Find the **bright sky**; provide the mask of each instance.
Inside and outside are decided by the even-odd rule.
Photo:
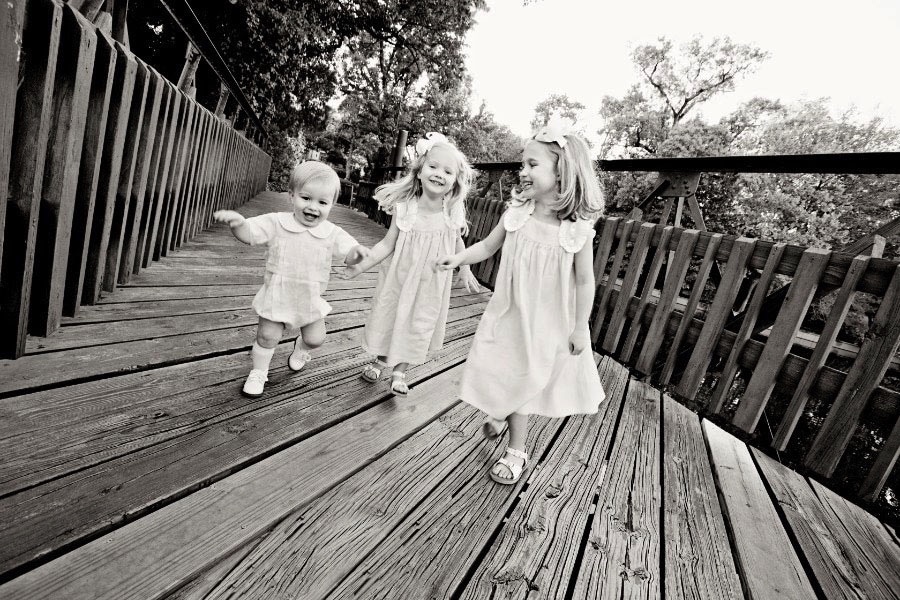
[[[725,0],[536,0],[524,7],[522,0],[488,0],[489,11],[476,14],[477,24],[469,33],[467,67],[473,78],[477,106],[483,98],[498,120],[522,136],[528,135],[535,105],[552,93],[562,93],[587,105],[589,115],[596,115],[603,95],[621,96],[640,76],[629,57],[633,47],[666,36],[678,45],[699,33],[708,39],[726,35],[736,42],[754,44],[771,55],[755,73],[738,82],[735,91],[712,99],[699,108],[707,121],[715,121],[755,95],[788,102],[829,96],[836,111],[855,105],[863,118],[880,115],[900,127],[900,0],[763,0],[732,2]],[[602,123],[598,116],[587,126],[596,130]]]

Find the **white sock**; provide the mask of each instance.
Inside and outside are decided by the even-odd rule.
[[[264,348],[255,342],[251,349],[252,368],[262,370],[267,373],[269,368],[270,363],[274,353],[275,348]]]

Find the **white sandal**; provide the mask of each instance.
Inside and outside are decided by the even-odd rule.
[[[518,482],[528,462],[528,456],[525,452],[513,448],[507,447],[505,453],[523,460],[521,465],[512,462],[505,457],[501,457],[490,470],[490,477],[496,482],[505,485],[511,485]],[[494,469],[497,464],[504,466],[512,476],[512,478],[503,478],[494,473]]]
[[[361,378],[370,383],[376,383],[381,379],[382,371],[385,366],[379,361],[377,360],[373,362],[365,365],[361,373]]]
[[[408,395],[409,389],[405,379],[405,372],[394,371],[392,375],[390,388],[393,395],[404,397]]]

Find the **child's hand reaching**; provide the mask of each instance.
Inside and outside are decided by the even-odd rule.
[[[571,355],[577,355],[586,349],[590,347],[590,338],[587,329],[580,327],[570,334],[568,341],[569,350]]]
[[[362,245],[357,245],[350,250],[346,256],[345,261],[345,265],[349,266],[358,264],[370,255],[370,250]]]
[[[452,255],[442,256],[438,258],[434,265],[434,269],[437,271],[446,270],[451,270],[459,266],[461,262],[457,254]]]
[[[240,225],[245,221],[245,217],[233,210],[220,210],[213,213],[213,218],[217,221],[226,223],[230,227],[235,227]]]
[[[462,284],[467,292],[474,293],[485,291],[472,273],[467,264],[463,266],[461,266],[456,278],[456,282]]]
[[[344,271],[338,274],[339,278],[346,280],[354,278],[360,274],[364,271],[358,262],[352,265],[348,265],[344,270]]]

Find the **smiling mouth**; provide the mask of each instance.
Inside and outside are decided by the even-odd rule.
[[[307,220],[311,221],[316,219],[320,216],[319,214],[306,212],[305,211],[302,213],[302,217]]]

